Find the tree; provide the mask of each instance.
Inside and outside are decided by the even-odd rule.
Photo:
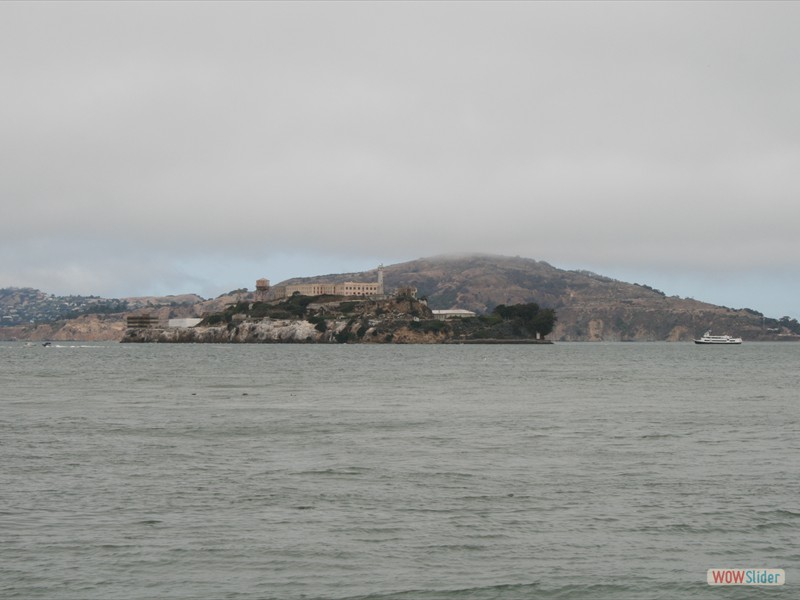
[[[535,303],[527,303],[508,306],[504,305],[499,305],[493,310],[493,314],[500,316],[505,321],[510,322],[515,329],[523,330],[533,335],[538,334],[543,337],[552,332],[556,319],[555,311],[552,309],[540,309],[539,305]]]
[[[541,309],[533,320],[533,329],[543,337],[544,337],[550,334],[553,330],[557,318],[554,309],[546,308],[548,309]]]

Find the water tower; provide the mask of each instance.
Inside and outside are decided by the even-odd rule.
[[[262,302],[267,300],[267,296],[270,288],[270,284],[269,280],[265,278],[261,278],[256,281],[256,286],[255,301]]]

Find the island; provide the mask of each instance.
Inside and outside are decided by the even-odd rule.
[[[424,298],[417,298],[415,289],[399,289],[393,296],[350,296],[326,294],[311,296],[295,292],[290,296],[275,300],[245,301],[233,303],[220,312],[207,315],[198,323],[191,326],[169,326],[141,315],[135,320],[130,320],[121,341],[125,343],[291,343],[468,344],[485,343],[550,344],[546,337],[553,329],[556,319],[555,311],[532,303],[496,306],[490,314],[480,315],[466,311],[432,311]]]

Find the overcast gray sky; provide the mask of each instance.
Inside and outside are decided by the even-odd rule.
[[[0,286],[33,286],[48,292],[112,296],[196,292],[211,297],[266,276],[275,282],[289,277],[351,271],[442,253],[479,252],[522,256],[654,286],[668,293],[800,319],[800,2],[440,2],[107,2],[2,2],[0,12]]]

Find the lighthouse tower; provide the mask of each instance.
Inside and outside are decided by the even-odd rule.
[[[379,296],[383,296],[385,292],[384,291],[383,267],[381,263],[378,268],[378,274],[377,285],[378,283],[377,293]]]

